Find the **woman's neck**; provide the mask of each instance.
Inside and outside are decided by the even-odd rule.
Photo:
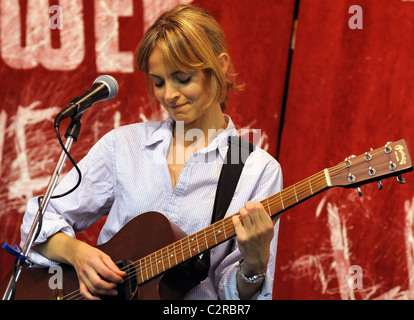
[[[204,114],[197,119],[189,123],[185,123],[184,121],[176,121],[173,131],[173,141],[174,145],[180,145],[185,148],[190,146],[197,147],[198,150],[208,146],[220,132],[226,129],[228,124],[221,110],[220,106],[211,106]]]

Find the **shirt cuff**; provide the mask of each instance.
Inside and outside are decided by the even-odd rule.
[[[233,265],[225,276],[219,287],[221,293],[220,299],[227,300],[240,300],[240,299],[237,287],[237,282],[238,262]],[[272,289],[271,285],[274,281],[268,281],[273,277],[267,269],[264,281],[262,287],[250,300],[272,300],[272,293],[273,287]]]

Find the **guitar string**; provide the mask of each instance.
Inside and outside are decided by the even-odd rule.
[[[161,273],[167,270],[164,265],[164,260],[168,258],[168,263],[172,268],[170,258],[166,257],[161,257],[161,260],[157,258],[157,252],[160,252],[160,256],[162,256],[162,251],[165,249],[169,256],[172,251],[176,261],[177,251],[176,244],[173,244],[173,250],[168,249],[171,245],[159,250],[152,254],[126,266],[120,270],[130,267],[136,265],[137,270],[133,270],[127,277],[123,278],[127,280],[132,276],[135,276],[139,272],[147,274],[147,279],[142,281],[141,283],[153,277],[154,277],[154,261],[157,271],[156,275],[160,274],[158,265],[161,261],[163,265],[163,270]],[[312,177],[319,176],[319,178],[313,182],[312,186],[318,190],[317,183],[324,182],[326,178],[321,172],[300,182],[293,186],[293,193],[291,187],[281,191],[285,199],[291,199],[294,193],[297,200],[303,200],[302,196],[306,191],[309,192],[309,186],[303,187],[301,186],[306,182],[311,181]],[[340,164],[329,169],[329,172],[331,180],[340,180],[348,175],[349,168]],[[202,251],[208,250],[211,246],[209,244],[213,235],[215,244],[223,242],[221,241],[217,241],[217,233],[214,231],[214,227],[204,231],[204,236],[207,246]],[[191,246],[183,245],[183,239],[178,242],[181,242],[181,250],[184,261],[194,256],[195,255],[191,255]],[[271,210],[270,208],[276,205],[280,206],[282,201],[282,197],[279,201],[274,199],[279,193],[267,199],[264,207]],[[363,156],[352,158],[353,165],[365,162],[368,163]],[[383,150],[379,152],[372,151],[371,155],[373,156],[383,152]],[[190,257],[185,258],[184,251],[188,250]],[[367,170],[358,170],[352,172],[356,174]],[[152,277],[148,277],[148,270],[151,270]],[[341,171],[345,174],[342,176],[338,175]],[[198,232],[194,235],[194,237],[198,238]],[[145,269],[139,267],[143,264]],[[223,228],[228,228],[224,223]],[[231,221],[229,220],[225,222],[227,224]],[[379,168],[386,167],[386,165],[384,165]],[[146,262],[147,258],[149,258],[149,262]],[[191,236],[187,236],[187,240]],[[325,187],[322,183],[322,188]],[[223,241],[228,239],[227,237]],[[140,278],[143,278],[142,274]],[[271,215],[272,213],[267,212]],[[174,266],[176,265],[173,261]],[[306,194],[310,196],[309,193]]]

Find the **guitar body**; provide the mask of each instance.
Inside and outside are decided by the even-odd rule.
[[[110,256],[115,262],[123,260],[135,261],[180,239],[187,235],[173,224],[162,214],[155,212],[150,212],[138,216],[125,225],[112,239],[98,248]],[[30,270],[23,270],[17,283],[15,298],[17,300],[41,300],[58,299],[58,296],[63,297],[77,291],[79,287],[77,275],[75,269],[68,265],[61,265],[63,272],[63,290],[52,290],[49,286],[49,279],[55,275],[53,273],[49,274],[49,268],[34,268]],[[174,288],[166,281],[164,281],[164,275],[159,275],[138,286],[137,292],[130,298],[135,299],[149,300],[170,299],[182,299],[184,293],[178,288]],[[6,289],[7,283],[2,286],[2,292]],[[73,297],[82,298],[78,295],[73,295]],[[5,278],[8,281],[10,277]]]

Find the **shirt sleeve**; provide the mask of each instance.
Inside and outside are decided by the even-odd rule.
[[[261,166],[253,159],[254,166],[264,168],[248,200],[253,201],[261,201],[282,190],[283,182],[281,168],[279,163],[268,155],[261,153],[260,155]],[[219,298],[225,300],[239,300],[237,285],[237,278],[236,278],[239,262],[242,257],[237,245],[237,241],[234,241],[235,244],[233,250],[216,269],[216,276],[219,280],[218,291]],[[251,299],[264,300],[271,300],[273,291],[274,278],[276,258],[277,243],[279,227],[279,221],[277,221],[274,227],[274,236],[271,242],[270,249],[270,256],[266,273],[263,284],[260,291]],[[253,175],[250,170],[247,175],[251,174],[250,179]],[[266,160],[264,164],[262,160]]]
[[[114,182],[112,148],[112,140],[108,134],[95,144],[84,158],[79,162],[78,166],[82,174],[82,179],[78,188],[68,195],[61,198],[51,199],[42,219],[41,231],[32,246],[45,242],[51,236],[58,232],[62,232],[74,238],[76,233],[87,228],[108,212],[112,204],[114,197]],[[38,211],[38,197],[29,200],[21,227],[21,247],[24,245],[34,219]],[[62,180],[56,188],[53,194],[58,195],[66,192],[75,186],[78,180],[78,172],[73,168]],[[30,250],[29,259],[38,266],[50,266],[56,263],[38,254],[35,250]]]

